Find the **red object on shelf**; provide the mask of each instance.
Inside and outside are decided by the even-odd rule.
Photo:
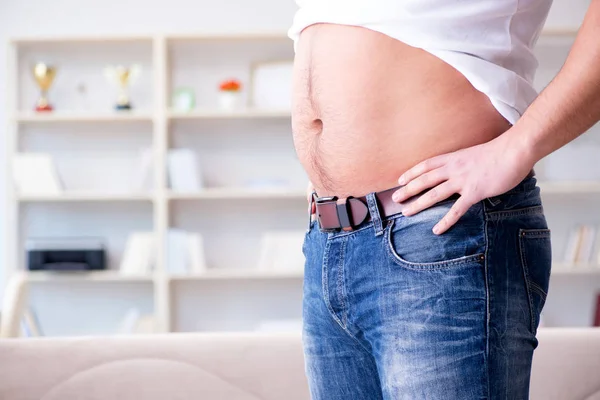
[[[50,104],[46,104],[41,106],[36,106],[35,111],[38,112],[46,112],[53,111],[53,107]]]
[[[223,82],[219,85],[219,89],[222,91],[231,91],[235,92],[241,90],[242,85],[239,81],[235,79],[230,79],[232,80],[227,80]]]
[[[600,327],[600,292],[597,296],[596,301],[596,305],[594,317],[594,327]]]

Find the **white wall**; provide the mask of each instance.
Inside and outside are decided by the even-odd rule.
[[[6,185],[5,162],[6,97],[5,93],[7,41],[10,37],[24,37],[42,35],[56,36],[142,34],[200,33],[209,32],[285,31],[291,22],[295,8],[294,0],[222,0],[218,1],[204,0],[107,0],[100,1],[82,0],[56,0],[49,2],[38,0],[0,0],[0,164],[2,168],[0,175],[0,219],[2,226],[0,233],[0,255],[5,253],[5,189]],[[0,256],[0,300],[2,296],[6,278],[5,273],[4,258]]]

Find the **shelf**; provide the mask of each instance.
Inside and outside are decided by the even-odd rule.
[[[590,264],[578,264],[572,265],[561,263],[555,263],[552,267],[552,275],[600,275],[600,265]]]
[[[30,282],[153,282],[153,275],[123,275],[116,271],[92,271],[70,272],[42,271],[36,271],[32,272],[26,272],[26,279]]]
[[[85,193],[80,193],[74,192],[72,193],[67,192],[57,195],[20,195],[16,198],[21,202],[114,202],[137,201],[152,201],[153,197],[148,194],[130,194],[126,193],[120,194]]]
[[[541,189],[542,195],[557,194],[600,194],[600,182],[541,182],[538,184]]]
[[[133,35],[127,36],[68,36],[64,37],[58,36],[46,36],[30,37],[12,38],[10,42],[17,45],[54,44],[67,44],[90,43],[99,43],[103,44],[108,42],[110,43],[149,42],[153,40],[153,36]]]
[[[218,33],[214,34],[173,34],[165,36],[167,41],[207,41],[236,40],[290,40],[285,31],[275,31],[273,32],[245,32],[221,34]]]
[[[14,118],[16,122],[23,123],[47,123],[51,122],[56,123],[81,122],[152,122],[153,118],[151,114],[147,113],[129,112],[108,112],[100,113],[66,112],[54,112],[42,113],[27,112],[17,114]]]
[[[184,120],[195,120],[218,119],[272,119],[291,118],[291,110],[270,110],[248,109],[244,109],[233,111],[224,111],[216,109],[214,110],[192,110],[188,112],[173,111],[172,110],[167,113],[168,118],[173,121]]]
[[[182,193],[172,192],[167,196],[172,200],[190,200],[213,199],[304,199],[306,196],[306,191],[302,189],[296,190],[284,188],[211,188],[194,193]]]
[[[303,270],[266,271],[254,270],[249,268],[247,269],[222,268],[220,269],[214,269],[205,273],[182,275],[173,275],[168,278],[172,281],[193,281],[216,280],[223,280],[268,279],[278,279],[303,278]]]
[[[546,28],[542,30],[541,36],[550,37],[558,37],[556,36],[563,37],[575,37],[578,33],[579,28]]]

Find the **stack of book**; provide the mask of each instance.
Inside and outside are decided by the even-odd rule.
[[[600,270],[600,235],[598,235],[598,227],[587,225],[581,225],[574,228],[570,233],[568,239],[564,257],[564,263],[570,265],[596,265]]]

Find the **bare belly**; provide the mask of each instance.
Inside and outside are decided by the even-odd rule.
[[[510,125],[496,110],[486,96],[477,90],[455,69],[431,54],[379,33],[363,28],[319,23],[304,30],[299,40],[294,67],[292,127],[297,154],[319,196],[358,196],[396,186],[398,177],[405,171],[424,159],[489,141],[508,129]]]

